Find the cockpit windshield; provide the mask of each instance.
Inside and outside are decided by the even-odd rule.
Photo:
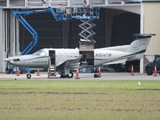
[[[47,53],[43,50],[40,50],[32,54],[40,56],[45,56],[46,54]]]

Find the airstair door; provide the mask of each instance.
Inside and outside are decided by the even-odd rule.
[[[55,76],[56,74],[56,55],[55,50],[49,50],[50,62],[49,68],[50,76]]]
[[[54,65],[55,67],[55,51],[54,50],[50,50],[49,53],[50,58],[51,66]]]

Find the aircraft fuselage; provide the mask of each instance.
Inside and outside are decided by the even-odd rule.
[[[57,67],[66,62],[69,60],[71,61],[73,60],[80,59],[79,52],[79,50],[77,49],[55,49],[49,48],[51,49],[45,48],[47,49],[42,49],[37,52],[36,52],[33,54],[18,56],[10,57],[8,58],[10,62],[10,64],[11,64],[18,67],[36,68],[48,68],[50,63],[50,60],[49,51],[55,51],[55,64]],[[79,63],[79,60],[78,61]]]
[[[74,60],[80,58],[79,50],[77,49],[43,49],[38,52],[33,54],[28,55],[24,55],[20,56],[9,57],[10,61],[11,64],[15,66],[21,67],[36,68],[48,68],[50,60],[48,59],[50,58],[49,53],[48,51],[51,50],[56,51],[55,60],[55,65],[58,66],[59,66],[68,60]],[[122,57],[125,57],[130,54],[127,52],[118,51],[108,50],[95,49],[94,52],[94,56],[93,61],[94,61],[92,65],[94,66],[98,66],[103,64],[107,62],[110,62],[121,59],[126,59]]]

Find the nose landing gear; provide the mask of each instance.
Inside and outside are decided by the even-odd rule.
[[[31,73],[27,73],[26,77],[28,78],[26,79],[30,79],[31,77]]]

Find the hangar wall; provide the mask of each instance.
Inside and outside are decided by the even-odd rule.
[[[112,35],[112,41],[111,46],[122,45],[126,44],[130,44],[133,40],[135,38],[131,36],[136,33],[140,33],[140,15],[132,13],[126,12],[122,14],[120,14],[118,15],[113,17]]]
[[[5,36],[4,25],[4,16],[3,18],[4,14],[2,9],[0,9],[0,17],[1,15],[0,20],[1,31],[0,34],[0,52],[1,50],[0,55],[0,64],[1,62],[0,67],[0,71],[2,72],[5,70],[3,69],[5,64],[4,65],[3,58],[5,58],[5,50],[4,52],[5,47],[4,34]]]
[[[0,35],[0,52],[1,50],[0,55],[0,72],[5,72],[6,63],[2,60],[8,56],[13,56],[21,54],[19,52],[19,22],[14,18],[12,14],[13,10],[9,9],[0,9],[0,32],[1,30]]]
[[[160,2],[143,2],[143,13],[144,11],[143,16],[143,33],[153,33],[157,35],[151,38],[153,39],[151,40],[147,49],[145,55],[160,55]]]

